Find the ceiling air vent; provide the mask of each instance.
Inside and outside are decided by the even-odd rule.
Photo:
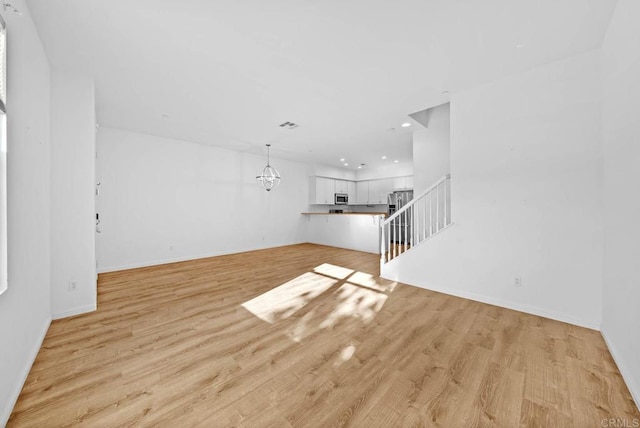
[[[287,129],[291,129],[290,130],[298,127],[298,125],[292,122],[287,121],[279,125],[279,127]]]

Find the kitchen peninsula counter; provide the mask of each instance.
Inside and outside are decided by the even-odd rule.
[[[351,212],[339,213],[317,212],[306,212],[301,214],[306,217],[307,242],[324,245],[378,254],[380,250],[380,225],[386,216],[387,212]]]
[[[348,212],[338,213],[318,212],[303,212],[302,215],[332,215],[330,216],[339,215],[374,215],[372,216],[378,215],[382,215],[386,217],[388,213],[384,212]]]

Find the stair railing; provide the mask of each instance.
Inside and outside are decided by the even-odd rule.
[[[426,190],[380,224],[381,260],[381,266],[397,257],[443,230],[451,224],[450,174],[440,179]]]

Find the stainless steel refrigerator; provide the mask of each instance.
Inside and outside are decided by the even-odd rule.
[[[411,226],[408,213],[405,212],[391,222],[391,240],[396,243],[404,243],[411,240]],[[391,216],[401,209],[413,199],[413,190],[409,190],[405,191],[397,191],[388,195],[388,214]]]

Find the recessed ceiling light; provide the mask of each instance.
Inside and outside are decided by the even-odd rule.
[[[411,123],[407,122],[403,123],[401,126],[404,128],[410,127],[411,125]]]
[[[344,166],[349,166],[349,164],[348,163],[344,163]]]
[[[398,163],[400,161],[398,160],[394,160],[394,163]]]
[[[381,158],[382,160],[386,160],[387,158],[387,156],[382,156]]]
[[[515,48],[516,47],[518,49],[522,49],[524,46],[524,44],[516,44]]]
[[[345,161],[345,158],[341,158],[340,161],[343,162]]]
[[[362,169],[362,166],[360,165],[356,168],[361,169]]]

